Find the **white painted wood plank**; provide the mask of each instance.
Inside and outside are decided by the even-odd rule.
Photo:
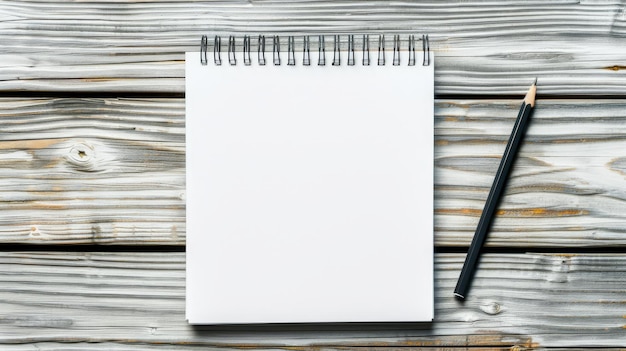
[[[488,242],[493,245],[548,246],[576,246],[584,242],[589,245],[614,246],[623,235],[622,203],[624,199],[626,185],[622,150],[626,141],[623,137],[623,107],[618,100],[595,100],[577,101],[539,100],[531,123],[511,176]],[[475,229],[518,109],[518,102],[441,102],[436,108],[436,211],[437,243],[441,245],[468,244]]]
[[[626,25],[625,6],[621,1],[482,1],[478,0],[446,2],[432,1],[253,1],[156,1],[92,1],[70,2],[59,1],[3,2],[0,6],[0,31],[10,39],[0,42],[0,91],[92,91],[180,93],[184,91],[184,51],[198,50],[201,35],[260,34],[273,35],[395,33],[430,34],[432,50],[436,53],[436,94],[521,94],[536,75],[540,78],[543,94],[625,94],[624,66]]]
[[[103,253],[5,252],[0,254],[0,345],[31,343],[91,343],[95,345],[122,344],[129,350],[142,350],[146,345],[185,350],[192,346],[222,349],[267,349],[299,347],[320,348],[449,346],[454,347],[485,346],[489,347],[620,346],[625,338],[623,298],[626,287],[626,255],[608,255],[488,254],[483,257],[469,299],[463,304],[453,298],[452,293],[464,256],[459,254],[437,254],[436,259],[436,318],[433,324],[407,325],[327,325],[235,327],[190,327],[184,319],[184,253]]]
[[[44,244],[153,244],[183,245],[185,238],[185,180],[184,103],[183,99],[30,99],[0,98],[0,117],[3,122],[3,135],[0,141],[0,205],[0,242]],[[626,161],[623,151],[626,141],[626,100],[538,100],[537,107],[487,244],[506,247],[625,246]],[[441,100],[436,102],[435,139],[435,238],[437,246],[465,246],[470,242],[518,110],[519,102],[508,100]]]
[[[8,98],[0,100],[3,135],[0,145],[0,183],[2,187],[0,207],[4,214],[0,220],[0,236],[4,242],[13,242],[47,244],[108,244],[183,244],[185,235],[185,184],[184,101],[164,99],[18,99]]]

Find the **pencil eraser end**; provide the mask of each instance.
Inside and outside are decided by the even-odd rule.
[[[455,291],[454,295],[457,299],[462,300],[466,299],[464,298],[466,297],[462,295],[456,292]]]

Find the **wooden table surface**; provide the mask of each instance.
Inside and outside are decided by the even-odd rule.
[[[442,348],[512,349],[626,346],[626,3],[617,0],[555,1],[295,1],[186,1],[157,0],[0,1],[0,209],[0,350],[301,350],[398,350]],[[190,327],[184,317],[185,267],[185,174],[184,51],[198,50],[201,35],[288,34],[429,34],[435,61],[435,296],[436,320],[430,325],[298,325],[255,327]],[[451,294],[523,95],[535,77],[539,78],[537,107],[499,211],[468,301],[456,301]]]

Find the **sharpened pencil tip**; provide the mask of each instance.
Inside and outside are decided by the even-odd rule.
[[[537,78],[535,78],[535,80],[528,90],[527,94],[525,96],[524,101],[525,103],[534,107],[535,103],[535,101],[537,86],[536,87]]]

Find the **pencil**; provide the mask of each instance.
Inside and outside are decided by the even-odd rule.
[[[506,182],[525,132],[527,126],[529,122],[531,113],[535,104],[536,88],[537,78],[530,87],[523,101],[518,115],[499,166],[474,235],[473,239],[471,243],[460,275],[454,293],[455,297],[462,300],[466,298],[477,264],[480,253],[485,241],[496,209],[500,198],[506,185]]]

